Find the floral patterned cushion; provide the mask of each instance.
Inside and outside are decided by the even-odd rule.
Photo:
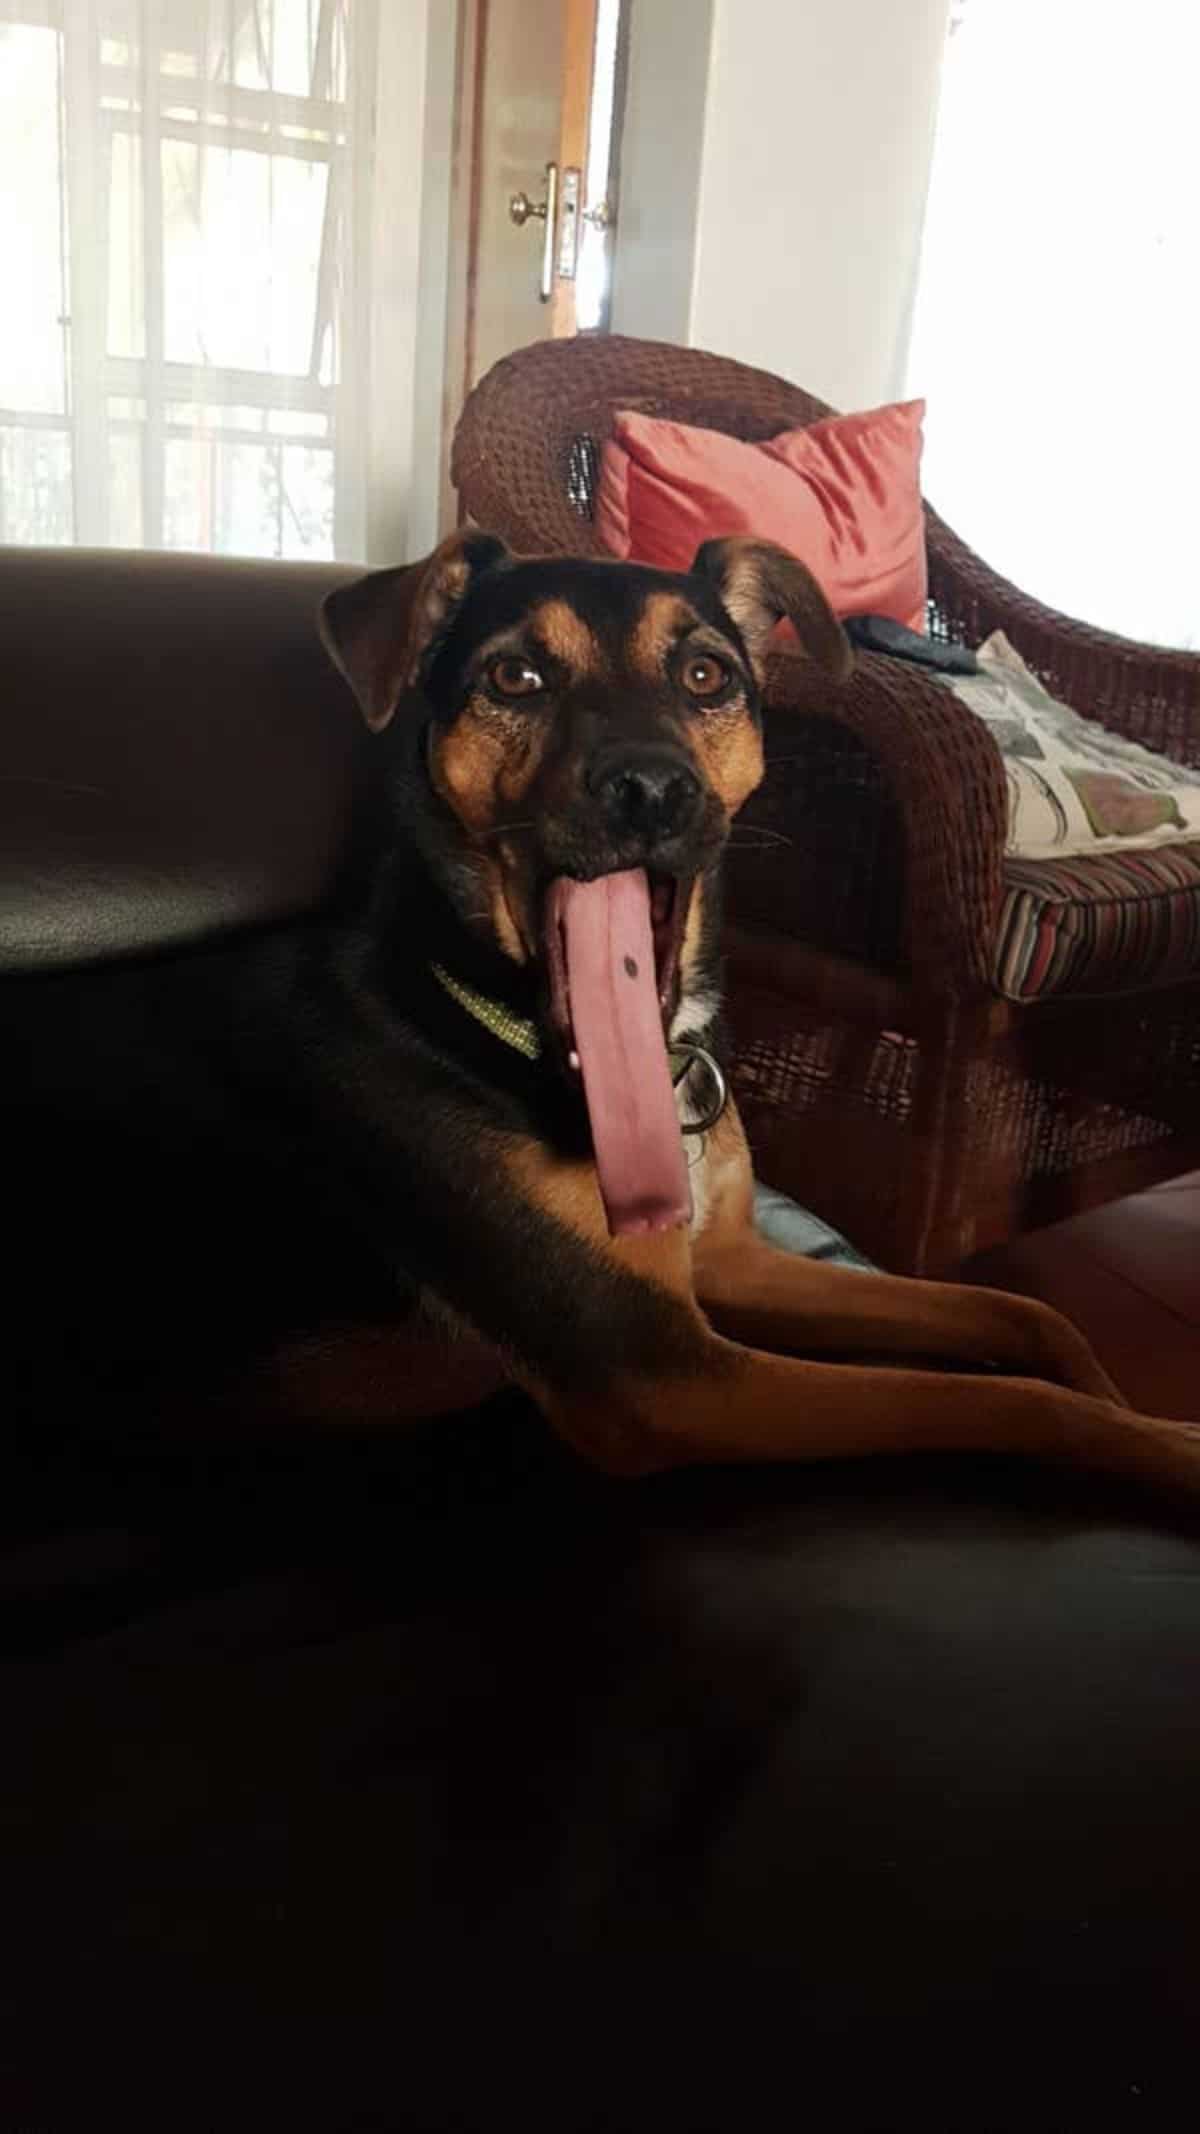
[[[1015,860],[1068,859],[1103,852],[1150,849],[1200,837],[1200,771],[1189,769],[1111,732],[1052,697],[999,630],[978,649],[978,673],[951,678],[954,692],[990,729],[1004,758],[1009,790],[1008,854]]]
[[[999,630],[978,649],[978,673],[948,678],[946,684],[991,730],[1004,760],[1009,796],[1004,895],[996,935],[992,982],[1003,996],[1020,1002],[1070,992],[1122,992],[1200,977],[1200,774],[1112,733],[1052,697]]]

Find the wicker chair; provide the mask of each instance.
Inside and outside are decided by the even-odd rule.
[[[940,1273],[1016,1232],[1155,1181],[1200,1160],[1200,846],[1172,847],[1168,883],[1146,889],[1147,909],[1099,926],[1098,909],[1138,897],[1100,879],[1098,860],[1032,867],[1005,858],[1006,780],[992,735],[939,683],[895,660],[861,655],[849,684],[832,687],[798,652],[773,659],[767,681],[768,778],[741,820],[730,857],[729,958],[738,1096],[760,1170],[897,1270]],[[598,553],[590,517],[600,449],[617,408],[631,408],[757,440],[831,412],[784,380],[702,352],[611,336],[537,345],[501,362],[471,394],[458,425],[451,466],[464,514],[526,552]],[[1084,714],[1181,761],[1200,767],[1200,658],[1142,647],[1060,616],[1007,585],[927,510],[931,632],[973,644],[999,626],[1056,694]],[[1000,954],[1001,921],[1016,901],[1072,946],[1034,998],[1008,998]]]

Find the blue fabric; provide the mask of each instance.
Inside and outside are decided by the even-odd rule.
[[[863,1256],[839,1233],[816,1216],[773,1189],[756,1183],[754,1199],[755,1224],[758,1230],[770,1243],[787,1252],[861,1270],[871,1270],[875,1265]]]

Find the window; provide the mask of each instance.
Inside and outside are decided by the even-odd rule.
[[[910,389],[928,398],[924,487],[933,504],[977,551],[1028,591],[1083,619],[1133,637],[1184,647],[1200,646],[1200,555],[1193,500],[1200,489],[1200,432],[1195,419],[1195,376],[1200,330],[1200,133],[1194,112],[1200,73],[1200,6],[1185,0],[953,0],[909,372]]]
[[[365,316],[353,192],[370,157],[369,99],[355,96],[373,52],[376,0],[0,0],[0,195],[9,205],[0,228],[0,281],[6,320],[0,339],[0,541],[141,545],[308,558],[362,553],[364,516],[357,318]]]

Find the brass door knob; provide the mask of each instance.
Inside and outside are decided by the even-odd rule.
[[[509,217],[520,228],[530,220],[540,220],[544,225],[544,231],[538,295],[542,302],[549,302],[553,293],[555,264],[554,256],[558,222],[559,172],[557,163],[550,161],[545,166],[546,197],[540,202],[531,202],[524,190],[513,195],[509,198]]]
[[[546,200],[536,203],[532,202],[524,191],[519,191],[510,197],[509,206],[509,216],[513,223],[522,228],[529,219],[545,220],[548,212],[548,204]]]

